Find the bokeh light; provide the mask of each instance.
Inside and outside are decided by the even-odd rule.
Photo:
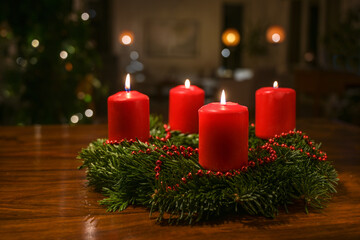
[[[286,36],[285,33],[284,29],[280,26],[275,25],[268,28],[266,34],[266,38],[269,43],[280,43],[284,41]]]
[[[79,122],[80,119],[79,118],[77,115],[72,115],[70,119],[71,123],[75,124]]]
[[[224,48],[221,52],[221,54],[224,58],[228,58],[230,55],[230,50],[228,48]]]
[[[225,30],[222,35],[222,41],[226,46],[230,46],[229,47],[238,45],[240,41],[240,35],[238,31],[236,29],[232,28],[229,28]]]
[[[71,45],[70,45],[67,47],[67,51],[71,54],[75,53],[75,47]]]
[[[125,31],[126,32],[122,32],[119,36],[119,40],[121,44],[126,45],[130,45],[133,41],[133,34],[131,32]]]
[[[38,47],[40,43],[37,39],[33,39],[31,43],[31,45],[35,48],[37,48]]]
[[[67,52],[63,50],[63,51],[60,52],[60,58],[65,59],[68,57],[68,53]]]
[[[272,36],[272,38],[273,42],[278,43],[279,42],[281,38],[279,34],[278,33],[274,33]]]
[[[89,18],[90,17],[88,13],[85,12],[81,14],[81,18],[83,21],[87,21]]]
[[[65,67],[66,71],[72,71],[73,67],[72,63],[69,62],[65,64]]]
[[[123,36],[121,40],[124,45],[129,45],[132,41],[131,37],[128,35],[124,35],[126,36]]]
[[[139,57],[139,53],[136,51],[131,51],[130,54],[130,58],[133,60],[137,60]]]
[[[90,118],[91,117],[93,116],[93,110],[89,109],[86,109],[85,112],[85,116]]]
[[[77,97],[78,99],[83,100],[85,97],[85,93],[81,91],[77,93]]]
[[[24,67],[28,66],[27,65],[27,60],[21,57],[18,57],[16,60],[16,62],[19,66]]]

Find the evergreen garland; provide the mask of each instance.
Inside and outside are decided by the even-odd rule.
[[[152,116],[149,142],[142,142],[130,139],[117,142],[113,142],[103,139],[96,140],[80,152],[78,158],[83,160],[82,168],[87,168],[87,177],[89,184],[106,196],[100,203],[107,206],[109,211],[121,211],[130,205],[141,205],[150,209],[150,213],[158,212],[158,222],[168,218],[170,223],[188,222],[193,223],[229,213],[241,214],[245,213],[274,218],[278,213],[279,207],[284,207],[299,199],[304,201],[306,213],[309,207],[321,210],[331,198],[332,193],[336,193],[335,186],[338,181],[336,170],[327,159],[327,155],[319,149],[321,144],[317,144],[300,131],[291,131],[267,140],[260,139],[255,136],[254,125],[249,126],[249,165],[237,170],[233,170],[225,173],[208,171],[200,166],[198,162],[198,134],[184,134],[177,131],[171,131],[167,125],[163,125],[160,118]]]

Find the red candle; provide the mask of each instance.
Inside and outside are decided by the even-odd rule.
[[[267,87],[256,90],[256,101],[255,124],[255,133],[257,137],[267,139],[273,137],[277,134],[280,134],[294,129],[296,124],[296,93],[293,89],[287,88],[279,88],[276,80],[273,87]]]
[[[126,77],[125,90],[117,93],[113,95],[108,98],[108,134],[109,140],[134,139],[138,139],[141,141],[147,141],[149,137],[149,100],[148,96],[136,91],[130,91],[130,78],[129,73]]]
[[[247,165],[248,161],[248,131],[249,117],[248,108],[239,104],[225,101],[225,95],[223,90],[223,92],[220,103],[211,103],[200,108],[199,111],[199,161],[200,165],[207,169],[224,172],[233,169],[239,169],[243,166]]]
[[[198,109],[204,105],[204,100],[205,94],[203,90],[196,86],[190,86],[190,82],[188,79],[185,81],[185,85],[181,85],[171,89],[169,95],[169,124],[172,130],[178,130],[185,133],[198,133]]]

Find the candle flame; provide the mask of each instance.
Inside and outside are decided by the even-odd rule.
[[[225,92],[223,89],[222,92],[221,97],[220,104],[226,104],[226,101]]]
[[[126,92],[129,92],[130,90],[130,76],[128,73],[126,76],[125,84],[125,88]]]
[[[187,79],[185,81],[185,88],[189,89],[190,87],[190,81],[191,80]]]
[[[278,82],[276,81],[274,81],[273,86],[273,88],[278,88]]]

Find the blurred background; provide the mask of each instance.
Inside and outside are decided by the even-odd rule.
[[[126,72],[132,75],[132,88],[150,96],[150,112],[163,115],[167,119],[169,89],[184,82],[186,78],[206,91],[206,102],[218,101],[221,89],[225,89],[228,100],[249,106],[250,118],[254,119],[255,91],[260,87],[271,86],[276,79],[281,87],[291,87],[297,91],[297,118],[328,118],[360,125],[360,1],[356,0],[153,0],[64,0],[60,1],[46,0],[31,1],[1,0],[0,5],[0,125],[107,123],[107,96],[123,90]]]

